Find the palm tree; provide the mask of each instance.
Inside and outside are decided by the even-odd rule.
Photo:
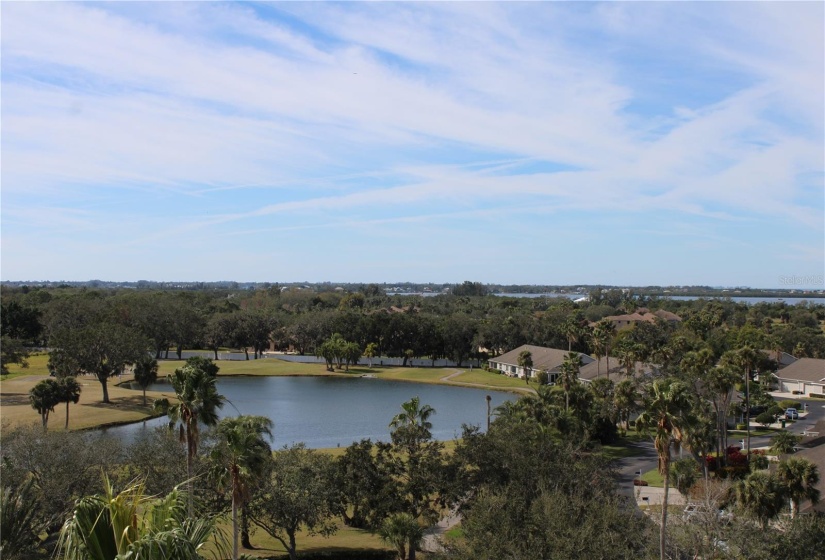
[[[517,364],[522,370],[525,376],[526,383],[529,385],[530,371],[533,366],[532,353],[528,350],[523,350],[519,355],[517,359]]]
[[[614,336],[615,336],[615,326],[613,322],[603,319],[597,323],[593,333],[597,339],[606,359],[606,373],[608,380],[610,375],[609,360],[609,356]]]
[[[792,457],[779,463],[776,473],[780,482],[785,486],[785,491],[790,499],[792,519],[799,513],[800,501],[809,499],[813,505],[818,504],[820,497],[820,492],[816,487],[820,478],[817,465],[803,458]]]
[[[371,368],[373,367],[372,360],[376,355],[378,347],[376,343],[372,342],[367,344],[364,352],[364,356],[368,358],[369,362],[369,367]]]
[[[786,495],[781,483],[775,475],[760,470],[749,474],[745,479],[738,482],[734,488],[734,494],[737,504],[748,515],[758,520],[763,529],[767,528],[768,522],[779,514],[784,507]]]
[[[748,344],[736,350],[727,352],[722,357],[721,362],[725,365],[731,365],[741,368],[744,372],[745,389],[746,396],[745,400],[746,426],[747,433],[746,438],[746,446],[748,462],[750,458],[750,410],[751,406],[750,399],[750,382],[751,372],[759,357],[758,351]]]
[[[582,359],[579,353],[574,352],[570,352],[565,357],[563,362],[559,369],[561,382],[565,395],[565,412],[569,411],[569,394],[572,386],[578,382],[578,377],[579,371],[582,365]]]
[[[389,425],[393,430],[391,437],[409,448],[411,450],[416,443],[429,439],[431,436],[432,423],[428,419],[437,412],[430,405],[421,405],[420,398],[416,396],[401,405],[403,412],[393,417]]]
[[[55,407],[61,402],[60,397],[61,393],[59,384],[57,380],[52,378],[47,378],[37,383],[29,392],[29,396],[32,407],[40,413],[43,430],[46,431],[48,423],[49,413],[54,411]]]
[[[168,415],[170,428],[179,423],[180,440],[187,443],[187,472],[189,488],[189,517],[194,515],[193,494],[193,464],[199,444],[199,425],[214,426],[218,420],[217,411],[223,406],[225,399],[216,390],[216,377],[203,368],[188,364],[177,370],[168,378],[175,392],[178,402],[173,405],[165,398],[156,400],[154,406],[156,410],[164,412]]]
[[[795,447],[802,438],[786,431],[781,431],[773,438],[770,450],[776,454],[788,454],[793,453]]]
[[[390,423],[390,427],[396,429],[400,427],[415,426],[422,428],[428,431],[432,428],[432,423],[428,421],[430,417],[437,412],[430,405],[420,405],[420,399],[417,395],[401,405],[403,412],[396,415]]]
[[[664,491],[660,532],[660,559],[665,560],[667,511],[671,462],[670,451],[671,442],[675,437],[679,438],[685,416],[690,408],[687,387],[678,381],[670,379],[654,380],[647,390],[644,399],[643,411],[637,419],[636,424],[637,431],[646,431],[653,430],[654,445],[658,455],[659,463],[659,471],[664,481]]]
[[[577,321],[570,317],[562,326],[562,331],[568,342],[568,352],[572,352],[572,344],[578,341],[582,333],[580,325]]]
[[[45,529],[42,517],[39,498],[33,488],[35,481],[33,477],[22,483],[12,485],[5,482],[0,495],[0,553],[5,558],[25,558],[30,557],[40,543],[40,533]]]
[[[154,359],[147,355],[143,357],[135,363],[133,373],[134,379],[143,390],[143,402],[144,406],[147,404],[146,399],[146,388],[157,381],[158,373],[158,363],[156,359]]]
[[[199,559],[204,546],[216,532],[214,519],[195,519],[185,514],[185,497],[177,488],[166,496],[158,500],[146,495],[144,482],[135,482],[118,494],[106,478],[104,495],[87,496],[78,500],[73,513],[61,530],[57,556],[66,560],[113,560],[121,558],[139,558],[149,560],[161,560],[173,558]],[[219,549],[223,549],[221,543],[217,542]]]
[[[231,485],[232,494],[232,516],[233,560],[239,560],[239,543],[238,508],[248,500],[249,483],[264,473],[271,459],[271,449],[264,436],[271,438],[273,425],[270,419],[260,416],[241,416],[222,419],[216,428],[222,443],[214,449],[211,456],[215,469],[214,473],[219,486]]]
[[[624,421],[625,427],[625,431],[629,430],[629,420],[630,416],[637,408],[637,402],[640,398],[634,381],[630,379],[625,379],[618,383],[615,388],[614,400],[619,416],[620,421]]]
[[[66,417],[64,429],[68,429],[69,423],[69,407],[70,403],[78,404],[82,390],[81,386],[74,377],[63,377],[58,382],[59,402],[66,402]]]
[[[395,547],[398,554],[398,560],[415,560],[415,552],[417,547],[423,536],[423,531],[417,520],[411,515],[407,513],[396,513],[387,518],[380,527],[378,533],[381,539],[385,542]]]

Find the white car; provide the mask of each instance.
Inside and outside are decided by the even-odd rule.
[[[787,408],[785,412],[785,418],[788,419],[793,420],[797,420],[799,417],[798,412],[796,408]]]

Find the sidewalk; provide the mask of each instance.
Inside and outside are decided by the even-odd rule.
[[[638,506],[647,505],[662,505],[664,498],[664,488],[644,486],[640,487],[634,487],[634,492]],[[682,495],[675,488],[671,487],[668,494],[668,505],[683,505],[686,503]]]

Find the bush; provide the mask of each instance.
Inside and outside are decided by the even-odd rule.
[[[767,469],[769,465],[769,461],[764,451],[760,450],[752,450],[750,456],[750,465],[751,471],[758,470],[762,470]]]
[[[763,426],[763,427],[767,427],[771,425],[775,420],[775,416],[768,412],[763,412],[756,417],[756,422]]]
[[[825,399],[825,394],[819,393],[809,393],[809,397],[813,398],[824,399]]]
[[[773,405],[768,411],[774,418],[784,415],[784,409],[783,409],[777,405]]]
[[[739,431],[748,429],[747,428],[747,424],[743,423],[737,423],[736,426],[736,430],[740,430]]]
[[[647,486],[649,485],[647,481],[636,478],[633,483],[635,487],[636,486]]]
[[[802,395],[803,393],[803,392],[798,390],[794,390],[793,389],[792,394],[797,395]]]
[[[801,402],[793,400],[786,399],[779,402],[779,406],[783,409],[792,408],[801,409]]]

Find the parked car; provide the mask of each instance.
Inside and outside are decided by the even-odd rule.
[[[788,419],[793,420],[797,420],[799,417],[798,412],[796,408],[787,408],[785,411],[785,418]]]

